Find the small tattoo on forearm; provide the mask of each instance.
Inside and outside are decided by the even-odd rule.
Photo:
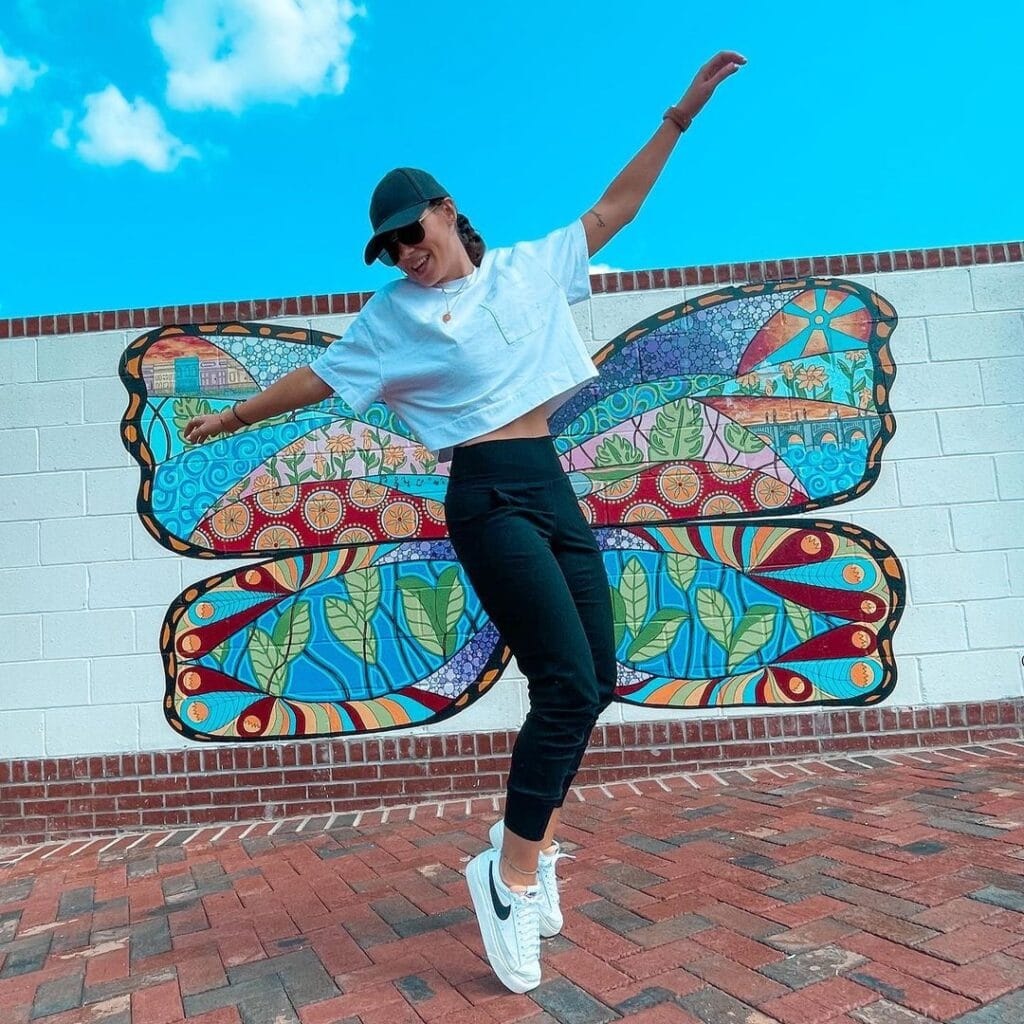
[[[599,226],[603,228],[606,227],[605,222],[601,216],[596,210],[595,208],[588,212],[590,212],[596,219]]]

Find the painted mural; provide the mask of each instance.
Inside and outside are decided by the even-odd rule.
[[[896,683],[891,641],[906,593],[900,565],[885,542],[854,526],[806,517],[806,513],[853,499],[874,484],[894,423],[887,399],[895,372],[887,344],[897,318],[887,301],[853,281],[814,278],[721,289],[655,314],[630,328],[594,356],[601,374],[550,418],[556,447],[605,558],[615,616],[619,666],[617,700],[647,707],[827,706],[877,703]],[[191,557],[257,560],[189,586],[169,607],[160,641],[166,672],[165,712],[172,727],[195,739],[259,740],[360,734],[440,722],[468,706],[498,681],[511,655],[485,614],[447,539],[443,505],[448,472],[383,403],[358,418],[339,397],[193,447],[182,440],[182,427],[195,414],[222,409],[312,359],[334,337],[261,323],[166,326],[143,335],[125,351],[119,372],[131,398],[122,423],[123,441],[142,469],[137,511],[150,534],[169,549]]]

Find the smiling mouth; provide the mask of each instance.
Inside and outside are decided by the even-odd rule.
[[[410,266],[410,270],[412,273],[419,274],[425,267],[430,258],[428,253],[416,263]]]

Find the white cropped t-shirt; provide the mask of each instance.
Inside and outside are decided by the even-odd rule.
[[[501,427],[542,404],[552,412],[598,372],[575,325],[569,306],[590,297],[588,249],[581,219],[538,240],[486,251],[480,266],[468,277],[444,284],[452,319],[445,324],[446,298],[439,287],[425,287],[402,277],[377,290],[342,337],[330,345],[311,365],[314,372],[359,415],[376,401],[384,401],[444,463],[450,459],[453,446]]]

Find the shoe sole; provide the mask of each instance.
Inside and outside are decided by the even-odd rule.
[[[545,927],[546,918],[541,910],[540,915],[541,925],[540,934],[543,939],[552,938],[561,933],[562,925],[555,926],[549,925]],[[499,828],[501,821],[494,824],[489,831],[489,838],[492,848],[500,852],[501,844],[495,841],[496,837],[503,837],[503,829]]]
[[[491,917],[493,913],[487,892],[487,880],[484,876],[485,865],[478,858],[474,858],[467,867],[466,874],[469,890],[483,941],[485,953],[492,969],[501,982],[512,992],[522,994],[535,988],[541,983],[539,978],[535,981],[528,981],[509,971],[501,961],[495,962],[488,948],[489,945],[498,946],[499,942]]]

